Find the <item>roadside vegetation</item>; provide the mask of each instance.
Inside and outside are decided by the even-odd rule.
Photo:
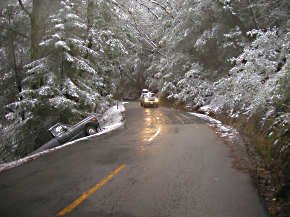
[[[56,122],[72,124],[93,113],[100,115],[117,99],[137,99],[142,88],[150,89],[172,103],[186,108],[213,116],[235,127],[250,139],[250,148],[255,154],[253,162],[256,168],[254,175],[269,212],[273,216],[285,217],[289,214],[290,206],[290,106],[289,11],[288,0],[256,1],[222,0],[187,0],[183,1],[155,0],[105,0],[53,0],[49,1],[35,0],[13,0],[0,7],[0,87],[2,95],[0,97],[0,125],[1,129],[0,162],[9,161],[25,156],[50,139],[47,129]]]

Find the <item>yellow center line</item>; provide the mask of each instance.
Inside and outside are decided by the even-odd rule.
[[[77,199],[68,206],[56,214],[56,216],[62,216],[70,212],[82,202],[92,194],[99,189],[110,180],[114,176],[118,173],[123,169],[125,168],[125,165],[121,165],[118,169],[115,170],[101,181],[86,192],[84,193]]]
[[[158,137],[159,132],[160,134],[161,128],[159,127],[156,133],[150,138],[148,140],[150,143],[157,135]]]

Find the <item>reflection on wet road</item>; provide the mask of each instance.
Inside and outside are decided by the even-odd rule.
[[[135,141],[137,151],[142,151],[140,152],[148,151],[152,151],[154,147],[160,146],[161,145],[166,146],[167,142],[163,143],[159,141],[161,141],[172,136],[179,136],[177,134],[186,126],[193,129],[200,126],[196,124],[204,124],[204,121],[193,116],[183,111],[179,111],[175,109],[160,106],[159,108],[148,108],[138,107],[137,103],[137,108],[138,114],[140,118],[137,123],[139,123],[137,127],[130,124],[127,125],[131,132],[133,130],[138,136],[136,143]],[[127,106],[132,106],[135,110],[136,104],[131,104]]]
[[[162,123],[160,117],[158,116],[161,116],[160,112],[156,111],[152,111],[152,110],[147,108],[146,110],[145,108],[144,125],[144,130],[141,132],[143,139],[144,142],[150,142],[155,139],[155,138],[160,132],[162,127]]]
[[[147,142],[151,142],[161,133],[162,129],[162,128],[166,128],[166,125],[171,124],[190,124],[194,122],[192,116],[185,114],[181,111],[177,114],[174,109],[164,108],[160,107],[159,109],[155,108],[148,108],[144,109],[144,127],[141,132],[141,139],[139,139],[145,143]],[[170,115],[167,113],[171,113]]]

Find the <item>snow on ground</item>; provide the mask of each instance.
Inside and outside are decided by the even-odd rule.
[[[118,104],[118,106],[116,105],[107,110],[104,114],[100,121],[101,126],[102,130],[96,134],[78,139],[64,144],[44,151],[37,153],[9,163],[0,164],[0,173],[5,170],[11,169],[12,168],[17,167],[23,164],[38,158],[49,153],[54,152],[60,149],[62,149],[73,144],[77,143],[77,142],[86,140],[90,138],[96,137],[101,135],[112,131],[117,129],[123,125],[124,123],[123,117],[121,113],[125,111],[125,107],[123,106],[128,102],[123,102]]]
[[[100,125],[104,127],[101,128],[104,128],[105,131],[111,129],[115,129],[114,126],[119,124],[122,123],[122,118],[121,112],[124,112],[125,110],[124,104],[126,104],[126,102],[122,102],[124,103],[119,103],[119,104],[112,107],[105,112],[103,116],[100,120]],[[95,136],[94,134],[93,136]]]
[[[205,120],[209,121],[210,123],[221,124],[221,121],[215,119],[210,117],[210,116],[205,115],[203,114],[192,112],[187,112],[190,114]]]
[[[230,126],[226,125],[225,126],[222,122],[211,117],[203,114],[192,112],[187,112],[190,114],[200,118],[204,120],[207,120],[210,124],[210,126],[216,129],[216,132],[219,136],[228,140],[231,142],[234,142],[234,140],[240,139],[240,136],[237,130]]]

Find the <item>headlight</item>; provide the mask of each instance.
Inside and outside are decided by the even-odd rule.
[[[146,97],[144,101],[146,102],[149,102],[149,99],[147,98]]]
[[[157,98],[155,98],[155,102],[159,102],[159,99]]]

